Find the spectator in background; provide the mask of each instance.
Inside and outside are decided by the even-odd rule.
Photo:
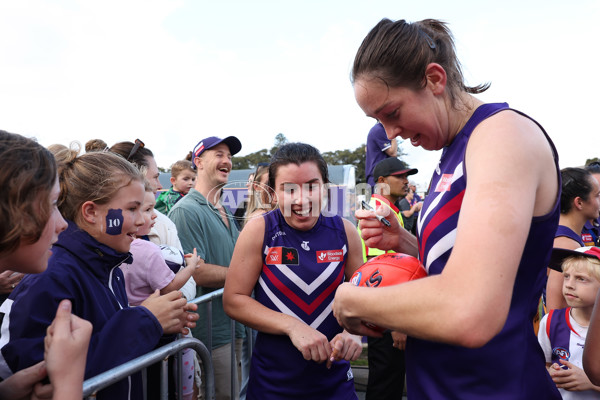
[[[261,163],[262,165],[257,166],[256,172],[254,173],[254,177],[249,187],[249,193],[247,206],[244,218],[244,224],[250,219],[270,211],[274,208],[274,193],[272,189],[269,185],[269,163]]]
[[[581,236],[585,223],[591,219],[597,219],[600,214],[600,184],[589,172],[581,168],[565,168],[561,170],[562,184],[560,203],[560,214],[559,225],[556,231],[553,247],[573,250],[585,245]],[[547,310],[566,308],[567,304],[562,293],[563,279],[562,273],[549,268],[546,290],[546,306]]]
[[[85,143],[85,152],[100,151],[107,151],[108,149],[106,142],[101,139],[92,139]]]
[[[592,219],[586,222],[583,229],[582,235],[582,239],[586,247],[587,246],[600,246],[600,218]],[[593,177],[600,183],[600,162],[596,161],[586,164],[585,169],[592,174]]]
[[[177,201],[184,197],[195,184],[196,177],[196,173],[193,168],[193,164],[188,160],[179,160],[171,166],[171,176],[170,180],[172,187],[168,190],[160,193],[156,201],[155,209],[162,213],[167,214]]]
[[[138,307],[129,308],[122,272],[116,267],[131,257],[129,253],[132,236],[143,222],[140,210],[144,195],[143,179],[139,171],[119,157],[108,152],[89,152],[78,157],[74,150],[70,156],[58,160],[60,185],[60,194],[52,209],[58,214],[57,206],[68,222],[66,230],[61,233],[53,247],[47,270],[43,273],[27,275],[1,308],[6,314],[2,330],[0,372],[3,377],[44,359],[44,338],[61,299],[71,299],[73,313],[91,322],[93,327],[85,368],[85,377],[89,378],[153,350],[163,334],[185,333],[194,326],[198,315],[188,312],[197,309],[196,305],[187,303],[177,291],[161,296],[157,292]],[[141,398],[141,373],[136,373],[129,378],[115,383],[99,392],[97,399]]]
[[[260,172],[261,176],[266,170],[268,174],[268,162],[259,162],[256,166],[255,171],[249,174],[246,184],[247,191],[243,201],[239,204],[234,214],[235,220],[237,225],[240,230],[245,223],[248,212],[248,207],[253,195],[254,189],[254,183],[256,182],[257,176]]]
[[[120,142],[113,145],[110,149],[111,152],[118,154],[133,164],[144,173],[146,178],[152,187],[155,194],[163,188],[159,180],[160,173],[154,156],[151,150],[145,147],[145,144],[140,140],[136,138],[135,142]],[[160,212],[156,212],[157,216],[156,223],[148,236],[150,241],[158,245],[167,245],[175,247],[182,251],[181,244],[178,237],[176,228],[172,221]]]
[[[202,140],[194,147],[192,162],[197,170],[197,178],[195,186],[188,194],[171,209],[169,216],[176,225],[185,253],[192,253],[195,247],[200,261],[193,276],[197,284],[197,296],[201,296],[224,286],[231,258],[239,233],[232,214],[220,202],[223,186],[227,183],[232,166],[231,157],[241,150],[242,145],[236,137],[230,136],[225,138],[209,137]],[[223,309],[222,296],[212,300],[212,357],[215,376],[216,400],[229,400],[231,392],[231,360],[231,328],[230,321]],[[204,342],[208,342],[208,332],[206,324],[198,324],[197,328],[192,331],[194,336]],[[236,352],[235,359],[241,360],[242,339],[236,340]],[[236,337],[244,338],[244,329],[242,325],[236,323]],[[201,307],[198,312],[202,321],[207,321],[206,307]],[[235,387],[236,399],[239,392],[237,376],[234,376]],[[232,372],[237,375],[237,367]]]
[[[588,350],[584,348],[595,300],[600,288],[600,249],[596,247],[582,247],[575,250],[570,250],[557,248],[553,249],[552,256],[549,264],[550,268],[563,274],[563,284],[562,291],[568,307],[561,309],[552,310],[542,318],[538,335],[538,339],[545,356],[548,371],[559,390],[563,399],[575,400],[596,399],[600,398],[600,386],[594,386],[583,370],[582,360],[583,354]]]
[[[417,190],[416,183],[413,181],[409,181],[409,188],[414,194],[413,198],[410,204],[411,206],[414,205],[414,204],[422,201],[422,199],[417,192]]]
[[[373,176],[373,170],[378,162],[389,157],[396,157],[397,155],[398,144],[396,139],[388,139],[386,132],[383,126],[379,121],[370,130],[367,137],[366,148],[365,174],[367,182],[373,188],[375,184],[375,180]]]
[[[412,233],[416,235],[416,231],[417,221],[418,214],[422,206],[422,202],[414,202],[414,198],[418,195],[410,188],[409,184],[409,189],[407,195],[398,202],[398,207],[401,211],[404,223],[404,228]]]
[[[162,186],[159,180],[160,174],[156,161],[152,152],[141,140],[137,139],[133,142],[120,142],[113,145],[109,150],[121,156],[138,168],[141,171],[155,196]],[[145,237],[149,241],[161,247],[168,246],[176,249],[182,252],[182,247],[180,242],[175,224],[164,214],[155,209],[154,211],[156,216],[155,223]],[[156,363],[148,368],[148,382],[150,386],[148,390],[148,395],[150,400],[159,395],[155,385],[159,382],[160,370],[160,363]],[[196,286],[194,278],[190,278],[180,290],[188,301],[196,298]],[[168,342],[171,338],[161,338],[161,344]]]
[[[47,148],[55,157],[64,151],[69,151],[69,147],[65,145],[61,144],[52,144],[47,147]]]
[[[157,290],[163,295],[182,288],[190,280],[197,265],[197,257],[195,253],[184,256],[179,249],[163,245],[159,246],[145,239],[155,221],[156,215],[154,207],[156,201],[152,189],[149,184],[145,182],[145,194],[142,206],[142,212],[144,219],[144,225],[140,226],[131,245],[130,252],[134,258],[119,265],[124,274],[127,297],[131,306],[138,306]],[[189,400],[193,399],[195,374],[194,361],[195,355],[191,349],[184,349],[181,354],[183,368],[182,373],[181,389],[184,400]],[[162,337],[161,344],[170,342],[174,338]],[[172,391],[175,385],[174,381],[169,385]],[[154,398],[155,393],[151,393],[148,398]],[[156,391],[156,386],[148,389]],[[185,335],[191,337],[191,333]]]

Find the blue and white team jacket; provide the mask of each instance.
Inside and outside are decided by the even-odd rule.
[[[85,380],[153,350],[162,336],[162,328],[159,322],[146,307],[129,308],[122,271],[117,267],[132,256],[128,253],[119,253],[109,247],[98,242],[86,232],[81,230],[70,221],[67,230],[60,234],[58,241],[53,247],[47,270],[40,274],[26,276],[0,308],[0,312],[5,314],[0,333],[0,376],[5,379],[17,371],[35,364],[43,359],[45,330],[53,322],[59,302],[66,298],[72,301],[72,313],[94,324],[87,357]],[[141,383],[140,374],[136,374],[99,392],[97,399],[129,399],[141,398]]]

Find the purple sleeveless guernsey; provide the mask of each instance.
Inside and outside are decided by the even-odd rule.
[[[580,337],[572,327],[570,321],[570,312],[571,308],[567,306],[567,308],[549,311],[546,323],[546,332],[550,341],[552,348],[551,362],[561,365],[559,361],[561,359],[569,361],[571,357],[570,348],[571,350],[571,338],[574,334],[580,347],[584,346],[585,338]]]
[[[481,399],[561,399],[545,368],[544,356],[533,329],[533,320],[543,286],[546,281],[546,267],[548,263],[559,216],[558,197],[553,209],[548,215],[532,218],[530,230],[515,281],[509,314],[505,325],[499,334],[483,347],[474,349],[417,339],[409,337],[406,349],[408,399],[458,399],[462,400]],[[419,256],[430,275],[441,273],[451,253],[455,239],[458,218],[467,182],[464,161],[466,146],[473,130],[483,120],[501,111],[510,109],[506,103],[481,105],[449,146],[444,148],[441,158],[432,178],[429,195],[425,199],[418,221]],[[560,183],[557,153],[550,139],[544,131],[554,154],[557,175]]]
[[[567,237],[575,241],[580,244],[581,248],[585,246],[584,242],[583,242],[581,234],[578,234],[574,231],[568,227],[561,225],[559,225],[556,230],[555,237]]]
[[[295,317],[321,332],[330,340],[342,330],[333,315],[331,305],[337,288],[344,280],[344,271],[347,258],[347,239],[342,219],[338,216],[328,217],[321,215],[313,228],[307,231],[298,231],[287,225],[279,209],[265,215],[265,233],[263,245],[263,266],[255,291],[256,300],[269,308]],[[305,360],[300,352],[286,335],[273,335],[259,332],[253,351],[247,395],[248,400],[297,399],[341,399],[356,399],[353,377],[349,362],[345,361],[335,362],[329,370],[325,365]]]

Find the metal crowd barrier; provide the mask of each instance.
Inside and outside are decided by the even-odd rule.
[[[206,303],[207,321],[207,341],[206,345],[211,355],[212,355],[212,300],[223,296],[224,289],[222,288],[193,299],[189,303],[199,304]],[[237,367],[235,360],[235,321],[231,320],[230,330],[232,339],[230,352],[231,356],[230,362],[231,368],[230,374],[231,378],[230,384],[231,392],[231,399],[237,398],[235,391],[235,378],[236,376],[234,372]]]
[[[188,302],[199,305],[206,302],[207,312],[207,321],[201,323],[206,323],[208,336],[206,344],[194,338],[182,338],[152,351],[146,354],[89,379],[84,382],[83,393],[84,398],[91,399],[95,397],[96,392],[121,380],[162,360],[160,394],[160,399],[168,399],[168,378],[167,363],[168,357],[178,353],[183,349],[190,348],[196,351],[202,362],[202,376],[206,386],[206,400],[214,400],[215,394],[214,369],[212,363],[212,301],[217,298],[222,297],[224,289],[221,288],[205,295],[193,299]],[[235,321],[231,320],[231,366],[231,399],[236,398],[235,387],[235,375],[234,371],[237,367],[235,360]],[[178,375],[175,381],[180,389],[182,383],[181,366],[179,362]],[[249,354],[252,354],[252,340],[249,340]],[[251,329],[247,327],[247,335],[252,335]],[[180,400],[182,390],[178,390]]]
[[[184,349],[189,348],[193,349],[199,356],[206,372],[205,377],[207,399],[214,400],[215,394],[214,374],[211,357],[209,351],[203,343],[197,339],[193,338],[182,338],[175,341],[98,375],[85,381],[83,385],[83,397],[87,399],[93,399],[98,391],[111,385],[159,361],[163,361],[161,372],[161,399],[168,399],[168,383],[167,361],[168,357],[179,352]],[[178,373],[181,374],[181,367]]]

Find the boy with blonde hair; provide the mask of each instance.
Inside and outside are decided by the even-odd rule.
[[[600,386],[593,385],[585,373],[582,366],[582,357],[587,333],[595,300],[600,287],[600,247],[582,247],[575,250],[561,249],[557,248],[553,249],[549,267],[563,273],[563,282],[562,293],[568,305],[565,309],[552,310],[541,319],[538,340],[544,352],[549,373],[561,393],[563,399],[600,399]]]

